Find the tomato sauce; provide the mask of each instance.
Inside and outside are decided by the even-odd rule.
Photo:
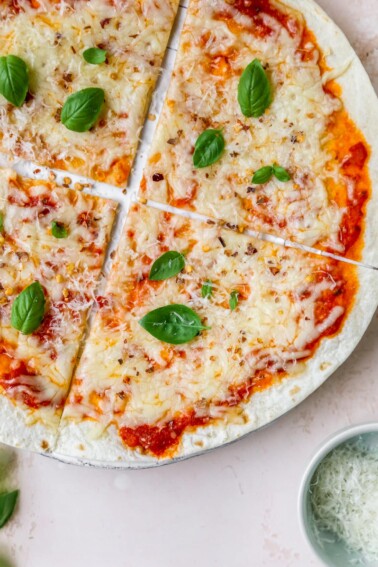
[[[21,12],[24,12],[24,10],[20,5],[18,1],[19,0],[10,0],[10,5],[12,13],[17,14]],[[27,0],[31,8],[36,9],[40,8],[40,3],[36,0]]]
[[[98,181],[106,182],[110,183],[114,183],[118,186],[123,185],[127,180],[130,174],[131,166],[129,157],[125,156],[117,159],[113,161],[109,169],[105,170],[96,165],[91,169],[90,177]],[[70,169],[66,165],[65,169]],[[117,135],[114,132],[113,136]],[[122,138],[124,135],[122,132]]]
[[[52,400],[41,400],[40,391],[37,385],[30,384],[30,380],[24,380],[23,378],[36,376],[35,372],[29,368],[27,362],[21,359],[17,359],[8,352],[4,344],[0,346],[0,386],[9,398],[20,401],[31,409],[38,409],[52,405]]]
[[[32,208],[41,207],[43,214],[47,214],[58,207],[58,204],[50,194],[46,193],[38,195],[27,195],[26,189],[28,189],[26,185],[22,190],[22,194],[16,195],[18,194],[10,193],[8,196],[8,202],[13,205],[20,206],[18,207]],[[19,189],[19,185],[12,180],[9,184],[16,185]]]
[[[125,427],[120,428],[120,435],[124,443],[131,448],[139,448],[158,457],[169,456],[177,447],[184,432],[187,430],[208,424],[210,420],[209,416],[201,417],[196,416],[193,410],[186,415],[179,415],[167,423],[160,425],[142,425],[135,428]]]
[[[199,185],[196,181],[192,180],[188,186],[188,192],[184,197],[180,198],[174,198],[174,192],[168,182],[167,184],[168,200],[169,205],[179,208],[184,207],[190,207],[197,195],[199,187]]]
[[[229,387],[230,395],[229,399],[219,404],[221,406],[235,407],[239,405],[240,403],[245,402],[255,393],[263,391],[273,385],[275,381],[277,381],[279,375],[285,375],[284,371],[273,374],[267,370],[261,370],[256,373],[256,375],[250,378],[242,384]]]
[[[346,208],[340,228],[340,239],[345,248],[349,252],[348,256],[359,259],[361,255],[362,238],[366,208],[371,192],[371,182],[368,167],[370,155],[370,149],[367,145],[362,133],[358,129],[344,109],[333,114],[328,124],[329,139],[325,147],[333,155],[329,166],[330,170],[334,162],[341,164],[341,170],[348,183],[352,185],[352,192],[350,196],[346,184],[335,184],[330,181],[329,186],[330,197],[340,206]]]
[[[234,8],[244,15],[248,16],[253,20],[257,34],[262,37],[271,35],[273,31],[271,27],[265,23],[263,18],[264,14],[280,23],[289,33],[293,38],[298,32],[299,28],[298,23],[292,16],[281,11],[272,5],[271,0],[236,0],[233,6]]]
[[[289,33],[293,37],[298,33],[299,29],[298,23],[292,16],[281,11],[277,8],[268,0],[236,0],[232,5],[233,9],[250,18],[253,24],[249,29],[255,35],[261,38],[272,36],[275,30],[265,21],[264,15],[268,16],[281,24]],[[240,32],[243,28],[233,17],[232,13],[227,11],[223,11],[215,14],[214,18],[226,22],[230,30],[236,33]]]
[[[147,276],[146,278],[140,281],[135,281],[130,292],[129,293],[125,303],[126,309],[130,310],[138,306],[142,306],[154,292],[154,291],[159,289],[164,283],[163,281],[157,281],[149,280]]]

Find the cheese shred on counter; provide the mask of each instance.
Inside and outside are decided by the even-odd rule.
[[[350,442],[342,445],[330,453],[319,466],[314,476],[311,487],[311,502],[316,521],[316,528],[320,531],[332,532],[338,540],[344,540],[350,552],[361,552],[368,561],[378,561],[378,448],[374,451],[367,448],[361,439],[355,442]]]

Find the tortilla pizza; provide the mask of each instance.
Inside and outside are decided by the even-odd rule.
[[[26,447],[39,451],[51,451],[54,446],[59,421],[77,358],[86,323],[86,315],[94,299],[94,294],[104,259],[116,208],[116,203],[57,186],[53,182],[32,180],[21,177],[11,170],[0,170],[0,322],[0,406],[1,410],[0,441],[19,447]]]

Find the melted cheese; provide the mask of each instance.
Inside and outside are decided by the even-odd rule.
[[[210,2],[191,0],[171,84],[153,143],[141,190],[144,197],[192,210],[257,230],[291,238],[311,246],[322,245],[342,254],[347,250],[339,231],[348,208],[357,207],[355,182],[346,176],[342,166],[350,156],[350,147],[363,140],[353,124],[343,119],[348,131],[348,140],[328,125],[342,107],[342,101],[325,86],[324,63],[314,42],[315,38],[306,28],[302,16],[276,0],[267,1],[219,0]],[[273,94],[273,103],[260,119],[243,117],[237,99],[237,90],[241,73],[254,58],[259,58],[266,67]],[[227,148],[219,162],[208,168],[194,171],[192,159],[194,145],[199,135],[207,128],[222,128]],[[283,184],[273,177],[269,183],[250,190],[252,176],[260,167],[277,163],[289,170],[293,179]],[[264,10],[264,6],[273,6],[278,14],[285,18],[286,25]],[[258,24],[247,14],[248,10],[259,15]],[[164,180],[157,182],[152,179],[155,173],[163,174]],[[341,139],[343,152],[334,149]],[[364,192],[370,182],[364,178]],[[336,193],[350,198],[336,198]],[[263,34],[264,26],[269,29],[269,33]]]
[[[217,224],[206,224],[135,205],[129,215],[101,305],[90,333],[63,416],[63,428],[87,418],[97,436],[99,425],[103,432],[113,422],[120,428],[162,427],[178,416],[193,412],[197,416],[223,420],[223,427],[243,419],[243,404],[251,393],[273,385],[283,376],[297,376],[306,370],[305,360],[314,354],[321,338],[340,329],[354,293],[353,284],[345,280],[344,267],[330,260],[308,255],[222,229]],[[149,335],[137,322],[154,308],[181,302],[195,310],[205,324],[211,327],[191,342],[177,347],[163,343]],[[152,262],[167,250],[177,250],[185,254],[188,270],[163,282],[150,282],[148,276]],[[213,297],[204,299],[201,294],[202,284],[208,280],[213,283]],[[238,308],[231,313],[229,306],[230,293],[235,290],[240,294]]]
[[[113,202],[70,190],[57,187],[54,183],[22,179],[10,170],[0,170],[0,210],[4,219],[4,229],[1,235],[0,292],[0,395],[9,398],[22,412],[26,423],[42,422],[46,427],[56,428],[69,385],[85,325],[87,311],[94,299],[95,286],[100,273],[115,213],[116,206]],[[22,290],[35,281],[40,282],[46,293],[46,312],[41,326],[31,335],[23,335],[10,326],[10,318],[13,301]],[[56,239],[51,232],[52,221],[62,222],[69,232],[65,239]],[[1,441],[7,442],[7,432],[3,425]]]
[[[13,54],[23,58],[28,65],[30,76],[30,96],[21,108],[14,108],[1,97],[0,112],[1,150],[35,162],[73,171],[98,180],[124,186],[131,168],[150,95],[156,80],[179,0],[118,0],[114,2],[98,0],[67,2],[21,0],[17,2],[8,0],[0,5],[1,26],[0,55]],[[105,89],[105,105],[97,123],[89,132],[79,133],[69,131],[60,121],[60,111],[67,97],[72,93],[91,86]],[[107,51],[107,62],[101,65],[92,65],[85,62],[82,55],[85,49],[97,46]]]

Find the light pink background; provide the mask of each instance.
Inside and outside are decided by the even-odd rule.
[[[15,567],[316,567],[320,564],[302,538],[297,517],[297,492],[304,469],[318,445],[333,432],[350,424],[378,419],[378,320],[376,316],[374,321],[359,347],[348,361],[322,388],[299,407],[270,427],[231,446],[192,460],[160,469],[137,472],[113,472],[71,467],[42,457],[21,452],[17,454],[17,465],[12,481],[22,490],[20,506],[14,519],[0,534],[0,552],[7,553]],[[359,54],[378,90],[378,0],[318,0],[346,33]]]

